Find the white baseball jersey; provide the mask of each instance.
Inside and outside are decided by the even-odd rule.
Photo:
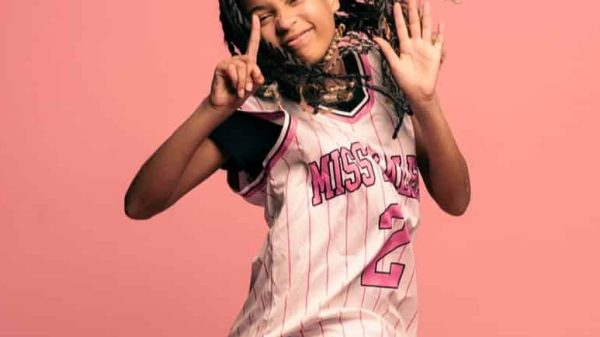
[[[417,336],[417,285],[412,241],[419,221],[419,174],[417,165],[413,125],[410,116],[405,116],[397,139],[392,139],[393,128],[399,122],[391,102],[381,94],[362,88],[366,96],[353,111],[332,110],[315,114],[302,111],[297,103],[284,99],[280,106],[251,97],[239,109],[283,126],[278,139],[264,160],[262,172],[254,178],[243,172],[229,180],[231,188],[253,204],[264,206],[268,233],[261,250],[253,259],[248,297],[233,324],[229,337],[313,337],[394,337]],[[378,50],[365,55],[354,54],[361,72],[372,76],[372,81],[381,86],[381,56]]]

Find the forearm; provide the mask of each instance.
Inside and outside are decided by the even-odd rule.
[[[196,109],[148,159],[142,166],[131,183],[125,195],[125,207],[128,214],[136,213],[140,210],[159,207],[166,202],[173,192],[188,163],[193,155],[196,149],[218,125],[224,121],[229,115],[225,113],[216,112],[209,107],[206,98]]]
[[[467,164],[458,147],[447,122],[444,117],[438,97],[434,96],[430,101],[417,101],[411,102],[411,107],[418,122],[422,133],[421,137],[422,145],[425,151],[429,170],[429,179],[433,196],[441,207],[446,211],[454,215],[461,215],[466,209],[470,200],[470,184]]]

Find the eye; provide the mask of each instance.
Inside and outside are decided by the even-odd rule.
[[[272,19],[272,14],[268,13],[260,15],[259,14],[259,19],[261,23],[261,24],[267,22],[271,17]]]

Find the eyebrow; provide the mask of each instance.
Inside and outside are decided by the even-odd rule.
[[[266,6],[262,5],[258,5],[253,7],[248,11],[250,17],[251,15],[252,17],[252,14],[256,11],[266,9]]]

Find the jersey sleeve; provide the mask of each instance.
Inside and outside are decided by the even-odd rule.
[[[220,150],[229,155],[228,159],[221,167],[221,169],[234,172],[243,171],[247,172],[251,175],[257,174],[262,168],[262,162],[276,142],[281,130],[281,126],[276,124],[244,112],[238,110],[211,132],[208,137],[215,143]]]

